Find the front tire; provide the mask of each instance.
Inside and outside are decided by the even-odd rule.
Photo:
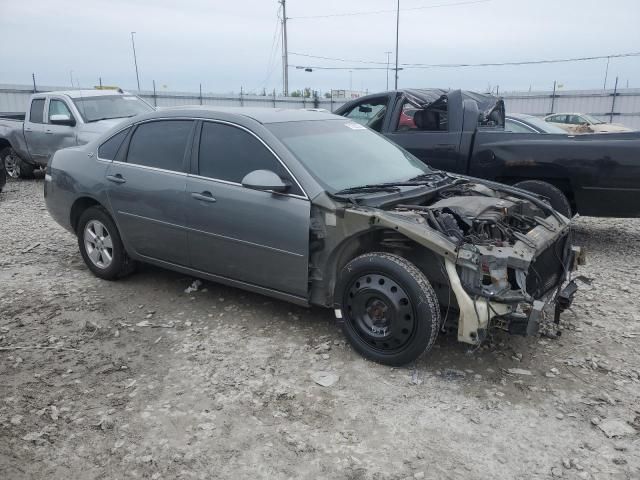
[[[112,280],[124,276],[132,271],[133,263],[129,258],[122,243],[117,227],[105,209],[100,206],[94,206],[85,210],[81,215],[78,222],[77,235],[80,252],[86,265],[97,277],[107,280]]]
[[[362,255],[349,262],[341,271],[336,291],[336,300],[340,302],[344,322],[343,329],[347,338],[355,349],[366,358],[386,365],[399,366],[414,361],[424,352],[430,350],[436,339],[440,322],[440,312],[436,295],[426,277],[417,267],[407,260],[394,254],[376,252]]]
[[[569,201],[563,192],[552,184],[543,181],[535,180],[527,180],[515,184],[514,186],[533,193],[546,197],[553,209],[568,218],[573,218],[572,209]]]

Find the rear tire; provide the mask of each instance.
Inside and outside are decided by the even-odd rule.
[[[557,211],[566,217],[570,219],[573,215],[571,206],[565,194],[560,189],[549,183],[537,180],[527,180],[515,184],[514,186],[533,193],[546,197],[549,201],[550,205]]]
[[[424,352],[430,350],[437,337],[440,321],[440,311],[436,295],[426,277],[415,265],[400,256],[382,252],[363,254],[349,262],[341,271],[336,290],[336,301],[340,303],[344,322],[343,327],[345,335],[355,350],[368,359],[387,365],[398,366],[414,361]]]
[[[105,209],[100,206],[92,206],[84,211],[80,216],[77,229],[77,235],[80,252],[86,265],[97,277],[107,280],[112,280],[126,275],[132,272],[134,268],[134,263],[128,256],[122,243],[117,227]]]
[[[0,161],[2,161],[7,176],[14,179],[22,178],[22,168],[23,162],[19,158],[15,152],[11,147],[4,147],[0,152]]]

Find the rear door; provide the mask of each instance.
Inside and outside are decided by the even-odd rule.
[[[45,147],[47,159],[49,158],[59,149],[76,145],[76,132],[74,126],[68,125],[55,125],[51,123],[51,115],[67,115],[75,122],[77,122],[66,101],[61,98],[53,98],[49,97],[47,111],[47,122],[45,126],[45,137],[46,143]]]
[[[34,161],[40,164],[45,164],[48,157],[47,144],[45,130],[45,112],[46,96],[34,97],[31,102],[28,116],[24,124],[24,133],[29,153]]]
[[[188,266],[187,235],[185,225],[185,205],[186,171],[195,122],[191,120],[163,120],[146,121],[133,127],[133,131],[128,134],[128,141],[120,148],[115,161],[111,162],[107,170],[108,197],[121,234],[127,246],[141,256],[178,265]]]
[[[308,296],[308,256],[310,213],[310,202],[297,182],[271,149],[253,133],[241,126],[221,122],[203,121],[198,146],[198,152],[193,161],[193,174],[187,178],[187,220],[192,267],[200,271],[299,296]],[[286,194],[248,189],[242,186],[241,182],[245,175],[257,169],[271,170],[292,186]]]

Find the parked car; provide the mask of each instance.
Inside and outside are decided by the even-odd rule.
[[[605,133],[628,132],[633,130],[620,124],[607,123],[592,116],[587,114],[575,113],[555,113],[545,117],[545,121],[555,125],[570,133]]]
[[[552,134],[567,135],[568,132],[557,126],[547,122],[544,119],[530,115],[515,113],[505,115],[505,131],[517,133],[537,133]]]
[[[24,114],[10,114],[0,115],[0,159],[5,166],[8,175],[14,178],[32,176],[34,169],[44,167],[52,154],[58,149],[83,144],[105,132],[126,118],[155,110],[154,108],[136,96],[113,90],[74,90],[43,93],[38,93],[31,96],[29,110]]]
[[[432,346],[443,322],[441,306],[449,319],[458,318],[458,340],[477,345],[494,326],[518,334],[535,333],[544,305],[558,300],[558,312],[572,301],[575,283],[562,288],[575,264],[577,250],[570,245],[570,222],[535,195],[507,186],[432,170],[412,155],[363,126],[328,113],[299,110],[208,108],[167,109],[132,119],[87,145],[59,150],[48,164],[44,190],[47,209],[56,221],[77,236],[80,252],[88,268],[101,279],[114,279],[131,272],[134,262],[147,262],[187,274],[238,287],[302,305],[317,305],[333,309],[354,349],[370,359],[392,365],[406,364]]]
[[[606,135],[561,135],[536,132],[510,132],[505,130],[504,102],[494,96],[459,90],[448,91],[439,89],[407,89],[370,95],[356,99],[340,107],[336,112],[380,133],[404,148],[434,168],[513,185],[546,197],[557,210],[567,216],[577,214],[606,217],[640,217],[640,132],[614,133]]]

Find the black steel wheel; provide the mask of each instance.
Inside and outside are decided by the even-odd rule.
[[[345,334],[353,346],[364,356],[375,361],[390,365],[402,365],[414,360],[434,343],[440,322],[438,303],[434,292],[424,274],[409,261],[396,255],[385,253],[369,253],[356,258],[347,264],[342,271],[337,292],[341,297],[341,309],[344,321]]]

